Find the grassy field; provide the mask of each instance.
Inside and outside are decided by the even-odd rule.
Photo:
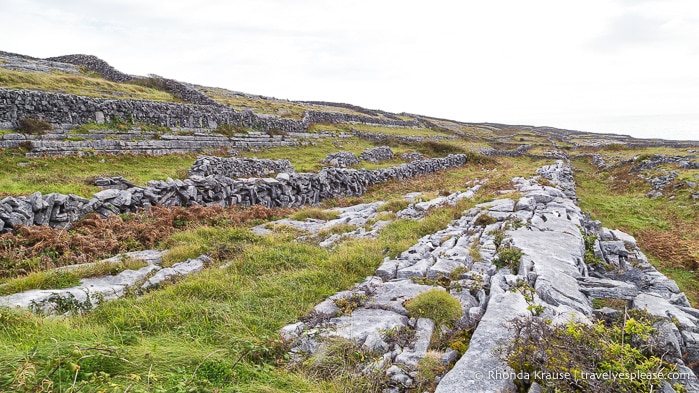
[[[248,109],[258,114],[264,114],[299,120],[303,118],[306,112],[311,110],[324,112],[343,113],[365,116],[368,115],[347,108],[332,106],[326,106],[311,104],[303,104],[281,99],[271,99],[238,93],[223,89],[208,87],[199,87],[200,91],[220,103],[237,110],[244,110]]]
[[[475,201],[463,201],[459,206],[435,210],[423,221],[397,220],[382,231],[376,240],[346,241],[330,252],[312,243],[292,241],[298,233],[282,230],[269,237],[253,236],[248,227],[261,221],[202,220],[186,226],[163,238],[159,247],[169,249],[179,259],[206,253],[214,256],[215,265],[200,274],[188,277],[142,296],[131,295],[81,315],[47,318],[20,311],[2,310],[0,336],[0,390],[24,392],[75,391],[194,392],[351,392],[368,391],[369,379],[325,378],[308,364],[292,366],[287,363],[284,346],[277,338],[278,328],[297,320],[328,295],[348,288],[372,273],[384,257],[397,255],[425,235],[441,229],[475,203],[491,199],[501,190],[511,187],[508,180],[513,176],[530,174],[546,161],[505,159],[474,161],[466,166],[401,182],[392,182],[372,188],[363,198],[327,200],[327,206],[400,198],[405,192],[422,191],[434,196],[441,192],[465,190],[474,179],[490,179]],[[47,278],[39,274],[24,282],[20,279],[8,281],[13,285],[28,285]],[[76,277],[62,277],[68,286]],[[314,213],[296,212],[295,216]]]
[[[307,314],[317,302],[371,275],[385,257],[393,257],[425,235],[441,229],[472,205],[501,196],[504,190],[512,190],[511,177],[532,175],[537,167],[552,163],[550,159],[498,157],[494,159],[471,154],[471,162],[463,167],[398,182],[389,182],[371,188],[360,198],[337,198],[323,202],[324,208],[387,199],[395,208],[405,205],[399,199],[408,192],[420,191],[430,197],[464,190],[478,181],[488,179],[473,201],[466,201],[457,206],[437,209],[423,221],[397,220],[381,231],[378,239],[346,240],[333,250],[321,249],[316,243],[295,241],[298,233],[287,229],[276,230],[271,237],[254,236],[249,227],[282,216],[318,216],[317,208],[298,211],[259,209],[203,212],[163,211],[134,218],[116,216],[45,239],[44,246],[71,239],[71,249],[50,248],[56,263],[90,245],[105,250],[127,250],[151,247],[171,250],[167,264],[206,253],[214,258],[213,267],[142,295],[134,293],[83,314],[48,318],[21,311],[0,309],[0,391],[27,392],[293,392],[371,392],[370,377],[326,377],[309,363],[290,365],[284,343],[278,339],[277,330]],[[678,283],[694,305],[699,299],[699,280],[696,274],[699,208],[684,189],[674,191],[674,198],[646,199],[650,185],[628,173],[628,166],[599,173],[588,157],[573,159],[581,207],[608,227],[621,229],[635,236],[653,263]],[[0,190],[8,194],[27,194],[35,191],[73,193],[86,197],[99,190],[89,183],[95,176],[122,176],[141,186],[151,179],[183,178],[196,156],[111,156],[26,159],[17,151],[0,151]],[[354,137],[341,140],[320,139],[309,145],[243,153],[260,158],[289,159],[298,171],[318,171],[322,166],[319,162],[330,152],[345,150],[357,154],[378,144]],[[96,273],[89,269],[69,275],[44,272],[41,264],[30,265],[46,256],[42,254],[26,263],[31,274],[8,276],[0,287],[0,294],[16,289],[74,285],[77,279]],[[431,156],[442,156],[452,152],[464,152],[483,141],[459,139],[431,144],[406,144],[388,140],[395,153],[418,151]],[[682,153],[675,150],[606,150],[610,161],[661,151],[671,155]],[[421,130],[363,126],[362,131],[412,135]],[[526,132],[512,133],[513,140],[503,139],[502,143],[538,142],[537,136]],[[370,169],[401,164],[399,159],[379,164],[362,163],[361,167]],[[6,251],[13,243],[2,237],[0,243]],[[697,173],[683,170],[681,178],[693,178]],[[109,239],[87,238],[104,233]],[[23,234],[25,240],[42,234]],[[340,365],[349,359],[332,359]],[[148,241],[135,236],[146,233]]]
[[[163,91],[128,83],[121,83],[111,82],[101,78],[92,76],[58,73],[45,73],[16,71],[0,68],[0,87],[11,89],[30,89],[79,95],[91,97],[125,99],[148,100],[158,101],[181,102],[169,93]]]
[[[599,172],[591,163],[589,158],[573,160],[576,171],[577,188],[581,209],[592,214],[592,218],[599,220],[607,227],[620,229],[630,234],[636,238],[640,247],[656,267],[676,281],[680,287],[687,295],[693,305],[699,304],[699,276],[697,272],[699,265],[699,202],[691,199],[688,190],[682,187],[670,191],[669,195],[655,199],[648,198],[645,194],[651,189],[651,185],[633,174],[629,174],[630,163],[608,171]],[[678,155],[683,153],[677,150],[650,148],[652,149],[625,150],[618,152],[623,157],[631,157],[644,154],[655,154],[661,151],[665,154]],[[694,177],[694,171],[681,170],[683,177]]]
[[[95,177],[122,176],[138,185],[143,185],[150,180],[163,180],[167,178],[185,178],[188,169],[196,158],[196,155],[172,155],[152,157],[146,156],[123,155],[117,156],[109,155],[85,157],[63,157],[27,158],[17,150],[0,150],[0,194],[9,195],[24,195],[38,191],[45,193],[58,192],[67,194],[71,193],[88,197],[101,189],[91,184]]]
[[[372,273],[385,256],[394,256],[414,243],[419,237],[439,230],[475,202],[465,202],[458,207],[439,209],[422,221],[398,220],[382,231],[378,239],[344,242],[331,252],[312,244],[292,241],[296,234],[282,231],[270,237],[257,237],[245,226],[201,226],[180,232],[166,240],[165,246],[182,256],[195,256],[204,251],[217,256],[216,265],[229,264],[225,269],[213,268],[142,296],[132,296],[109,303],[88,314],[58,318],[44,318],[23,312],[3,310],[0,336],[0,388],[15,391],[77,391],[84,388],[90,391],[171,391],[250,392],[327,391],[334,392],[361,391],[364,382],[356,380],[318,380],[311,368],[286,366],[283,344],[277,340],[277,330],[284,325],[295,321],[328,295],[347,288]]]

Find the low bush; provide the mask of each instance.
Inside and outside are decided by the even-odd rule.
[[[663,376],[676,368],[662,360],[662,354],[654,354],[652,344],[655,331],[651,326],[654,321],[648,314],[638,310],[632,310],[627,318],[618,320],[610,326],[602,322],[592,324],[572,321],[565,325],[553,325],[549,321],[535,317],[520,317],[510,322],[510,329],[515,333],[514,340],[500,353],[516,373],[531,377],[514,381],[521,391],[527,391],[533,382],[539,383],[545,391],[572,392],[641,392],[658,391],[663,382]],[[622,375],[626,378],[595,378],[590,376],[604,374],[611,375]],[[556,379],[549,376],[561,376]]]
[[[507,248],[502,249],[498,252],[498,256],[493,260],[493,264],[499,268],[508,267],[512,273],[516,273],[519,269],[520,261],[523,254],[521,250],[514,248],[507,247]]]
[[[474,225],[481,226],[485,226],[493,224],[497,222],[496,218],[488,214],[483,213],[485,214],[480,214],[476,219],[475,218]]]
[[[432,319],[436,326],[446,325],[450,325],[462,316],[462,310],[460,302],[444,290],[432,289],[418,295],[412,299],[408,300],[405,304],[406,309],[411,317]]]
[[[18,121],[18,125],[17,129],[20,133],[36,135],[43,135],[48,131],[52,129],[51,124],[45,121],[29,118],[23,118]]]

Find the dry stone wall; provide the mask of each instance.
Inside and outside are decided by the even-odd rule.
[[[401,127],[417,127],[417,123],[413,121],[382,119],[359,115],[308,111],[302,120],[287,119],[272,116],[258,115],[249,110],[237,111],[217,105],[196,105],[140,100],[119,100],[87,97],[65,94],[22,90],[0,89],[0,128],[11,129],[17,127],[19,120],[23,118],[40,119],[52,124],[56,129],[70,129],[76,126],[88,123],[101,124],[120,119],[139,124],[144,124],[191,130],[210,130],[224,124],[247,128],[262,132],[293,133],[305,132],[312,123],[355,123],[374,124]]]
[[[74,54],[76,55],[68,55],[57,57],[48,58],[44,60],[62,63],[66,63],[84,67],[101,75],[108,80],[116,82],[122,82],[134,79],[132,75],[125,74],[117,70],[106,62],[93,55]]]
[[[360,155],[360,159],[371,162],[377,162],[385,160],[389,160],[394,158],[394,154],[390,147],[386,146],[381,146],[379,147],[367,149]]]
[[[0,127],[13,129],[21,118],[41,119],[52,124],[56,128],[70,129],[75,126],[90,123],[104,123],[118,119],[130,121],[137,124],[144,124],[175,128],[200,130],[217,128],[220,124],[228,124],[252,129],[262,132],[272,131],[293,132],[301,132],[306,130],[302,122],[280,118],[259,116],[250,111],[239,112],[210,105],[192,105],[140,100],[118,100],[86,97],[64,94],[17,90],[0,89]]]
[[[412,162],[395,167],[372,170],[363,170],[327,168],[318,173],[281,173],[274,178],[233,179],[224,175],[193,176],[184,180],[151,181],[144,187],[133,187],[125,190],[107,189],[94,194],[91,199],[55,193],[43,195],[39,192],[23,197],[7,197],[0,200],[0,232],[9,232],[21,226],[34,225],[45,225],[64,228],[85,215],[93,212],[103,216],[131,212],[157,205],[164,206],[217,205],[221,206],[262,204],[268,207],[288,207],[315,204],[322,200],[340,196],[359,196],[364,194],[368,186],[391,180],[400,180],[464,165],[468,159],[465,155],[451,155],[447,157]]]
[[[225,158],[213,156],[203,156],[198,158],[189,170],[189,176],[199,176],[203,177],[213,175],[219,175],[233,178],[248,177],[256,177],[269,176],[270,174],[287,173],[292,173],[296,171],[288,160],[251,159],[249,158]]]

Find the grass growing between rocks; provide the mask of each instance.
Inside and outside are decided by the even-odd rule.
[[[572,162],[576,170],[577,191],[583,211],[591,213],[593,219],[599,220],[608,228],[619,229],[630,234],[636,238],[639,246],[657,268],[676,282],[686,294],[693,305],[699,304],[699,278],[695,273],[699,265],[699,207],[699,202],[691,200],[681,189],[672,200],[667,196],[655,199],[648,198],[645,194],[652,186],[635,176],[628,174],[630,165],[615,169],[610,172],[598,172],[587,160],[579,159]]]
[[[364,382],[356,380],[323,380],[285,365],[285,348],[277,336],[278,329],[308,313],[315,304],[337,291],[346,289],[373,272],[385,256],[394,256],[416,242],[421,236],[442,229],[473,203],[465,201],[455,207],[436,210],[422,221],[398,220],[385,228],[376,240],[350,240],[329,251],[310,244],[294,241],[295,234],[281,231],[269,237],[259,237],[240,226],[202,227],[183,232],[168,242],[184,256],[189,251],[193,256],[204,249],[215,256],[215,266],[199,274],[191,276],[140,297],[131,296],[105,304],[92,312],[58,318],[41,318],[22,311],[0,309],[0,390],[21,392],[80,391],[181,392],[286,392],[290,391],[325,392],[351,391]]]
[[[25,276],[11,279],[0,285],[0,296],[8,295],[34,289],[57,289],[73,287],[80,284],[80,279],[85,278],[111,275],[115,275],[125,270],[136,270],[147,265],[144,261],[139,261],[126,259],[126,260],[114,263],[102,262],[69,270],[38,271]],[[5,281],[0,279],[0,282]]]

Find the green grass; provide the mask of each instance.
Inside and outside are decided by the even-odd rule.
[[[654,266],[677,282],[681,290],[686,293],[692,304],[699,304],[699,278],[694,274],[699,260],[699,244],[697,240],[699,229],[695,224],[699,218],[699,203],[690,200],[687,189],[671,190],[673,199],[667,196],[656,199],[646,198],[645,193],[650,190],[651,186],[633,175],[628,175],[629,165],[606,172],[598,173],[586,158],[572,161],[576,171],[577,192],[582,210],[591,213],[593,219],[600,220],[607,228],[620,229],[636,237],[639,246]],[[674,150],[671,155],[681,154],[681,150]],[[620,152],[615,150],[610,154],[616,154]],[[684,174],[690,171],[680,171]]]
[[[358,138],[348,138],[340,140],[335,144],[328,138],[318,140],[314,140],[314,145],[281,147],[262,151],[248,152],[243,153],[244,156],[270,159],[285,159],[289,160],[297,172],[319,172],[325,165],[320,162],[330,153],[341,151],[349,151],[358,156],[366,149],[376,147],[376,145],[366,140]],[[393,160],[384,161],[375,164],[364,161],[360,161],[360,165],[354,168],[377,169],[403,164],[402,160],[397,158]],[[400,149],[393,149],[397,155],[407,149],[404,148]]]
[[[11,89],[36,89],[54,92],[93,97],[108,98],[146,100],[176,102],[180,101],[169,93],[133,84],[111,82],[101,78],[63,73],[46,73],[17,71],[0,68],[0,87]]]
[[[291,371],[282,365],[285,352],[276,339],[278,329],[310,311],[315,304],[337,291],[346,289],[373,272],[385,256],[394,256],[416,242],[419,237],[443,228],[472,203],[465,202],[456,207],[437,210],[423,221],[398,220],[383,230],[378,239],[344,241],[331,252],[310,244],[291,241],[294,236],[281,232],[269,237],[257,237],[244,228],[200,228],[173,237],[168,244],[175,249],[190,250],[193,255],[203,250],[216,251],[223,258],[217,263],[230,262],[226,269],[213,268],[139,297],[131,296],[105,304],[90,313],[59,318],[42,318],[20,311],[0,309],[0,390],[23,391],[68,391],[76,379],[76,386],[85,383],[89,391],[109,390],[150,391],[212,391],[227,392],[346,391],[351,381],[318,381],[300,371]]]
[[[347,126],[351,129],[355,129],[359,131],[373,133],[378,133],[399,136],[423,136],[427,137],[432,136],[451,136],[449,134],[424,128],[400,127],[378,126],[362,124],[354,124]]]
[[[144,261],[127,260],[114,263],[98,263],[91,265],[78,267],[72,270],[60,270],[44,271],[31,273],[26,276],[4,280],[0,280],[0,296],[8,295],[34,289],[56,289],[67,288],[79,285],[82,278],[95,277],[109,275],[115,275],[125,270],[135,270],[147,265]]]
[[[289,216],[290,219],[300,221],[304,221],[309,218],[327,221],[332,220],[338,218],[340,213],[336,211],[330,211],[314,207],[309,207],[298,211],[293,214]]]
[[[220,88],[204,87],[198,87],[202,92],[218,102],[225,105],[238,110],[244,110],[248,109],[258,114],[276,115],[280,117],[301,120],[307,111],[311,110],[323,112],[344,113],[365,116],[367,115],[348,108],[333,106],[325,106],[313,104],[303,104],[281,99],[268,99],[251,95],[240,94]]]
[[[14,195],[24,195],[39,191],[43,193],[59,192],[66,194],[72,193],[80,196],[89,197],[100,189],[92,184],[91,180],[99,176],[122,176],[138,185],[143,185],[150,180],[163,180],[169,177],[174,178],[182,178],[187,175],[187,170],[196,159],[196,155],[138,156],[129,155],[113,156],[109,155],[88,157],[65,157],[27,158],[17,154],[17,150],[8,150],[0,150],[0,189],[2,193]]]

